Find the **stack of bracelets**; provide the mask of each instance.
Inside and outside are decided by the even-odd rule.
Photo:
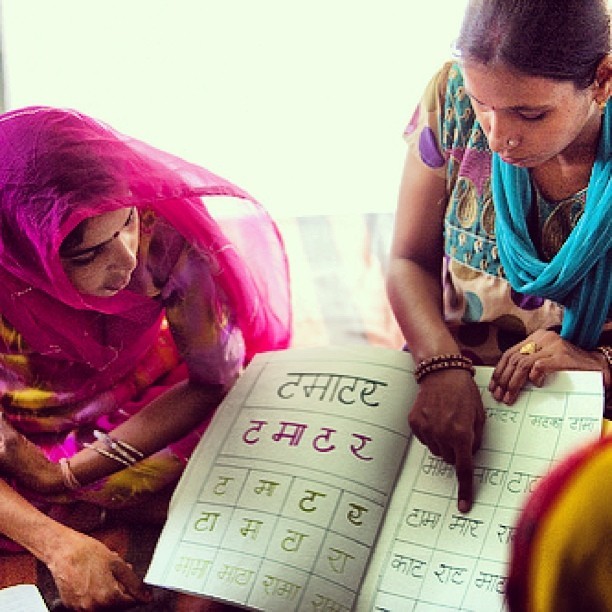
[[[92,450],[103,456],[116,462],[126,467],[131,466],[140,460],[144,458],[144,454],[126,442],[113,438],[107,433],[95,430],[94,435],[98,442],[102,443],[101,445],[94,443],[84,443],[84,447]],[[61,470],[63,482],[66,488],[70,490],[76,490],[82,486],[71,470],[68,458],[60,458],[59,463]]]
[[[461,369],[469,371],[473,377],[475,372],[472,360],[464,355],[459,354],[444,354],[435,356],[422,360],[417,366],[414,373],[417,383],[420,383],[425,376],[437,371],[449,369]]]
[[[131,445],[123,441],[113,438],[107,433],[95,430],[94,435],[97,440],[104,445],[99,446],[94,443],[84,443],[84,447],[88,448],[127,467],[132,465],[144,457],[143,453],[136,449]]]

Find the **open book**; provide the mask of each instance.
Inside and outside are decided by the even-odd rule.
[[[411,356],[400,351],[373,347],[294,349],[257,355],[225,399],[191,459],[173,497],[168,517],[145,580],[155,585],[232,602],[248,609],[283,612],[312,611],[502,610],[508,549],[519,508],[540,477],[568,451],[600,435],[603,400],[601,374],[592,372],[563,372],[552,376],[544,388],[527,388],[513,407],[495,402],[486,389],[492,368],[478,367],[476,377],[488,415],[483,444],[475,459],[476,504],[468,515],[457,512],[455,470],[431,454],[409,431],[407,415],[416,393]]]

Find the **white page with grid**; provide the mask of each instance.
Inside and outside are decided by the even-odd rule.
[[[457,511],[457,487],[454,469],[432,455],[421,445],[412,445],[386,523],[387,529],[381,535],[365,592],[371,595],[358,609],[383,612],[470,611],[494,612],[505,608],[503,595],[507,577],[507,558],[519,509],[540,478],[569,451],[600,436],[603,405],[601,374],[594,372],[565,372],[554,374],[543,388],[528,387],[512,407],[496,402],[486,389],[493,368],[479,367],[476,375],[487,417],[482,447],[475,457],[475,504],[468,515]]]
[[[470,607],[474,594],[481,596],[487,590],[473,585],[504,580],[505,548],[494,541],[490,524],[506,525],[508,540],[521,494],[499,494],[499,488],[485,486],[487,482],[509,481],[511,470],[523,472],[527,488],[548,468],[559,449],[598,435],[601,408],[596,412],[597,393],[589,395],[590,409],[576,388],[577,377],[556,377],[557,392],[529,390],[513,408],[492,403],[485,389],[491,369],[479,367],[477,377],[489,413],[483,449],[477,456],[476,478],[482,480],[474,510],[466,516],[457,513],[454,470],[427,454],[423,446],[410,436],[406,417],[416,392],[411,357],[396,350],[357,348],[295,350],[259,355],[224,402],[191,460],[173,498],[170,512],[146,579],[153,584],[233,602],[251,609],[283,612],[310,610],[345,612],[352,610],[405,610],[414,596],[416,610],[439,609],[442,604],[462,602],[464,609],[496,609]],[[533,446],[528,427],[518,437],[518,428],[532,422],[538,425],[537,447],[546,453],[507,465],[509,455]],[[465,534],[485,532],[490,533],[485,547],[467,546]],[[537,411],[525,411],[525,401],[531,396],[548,398]],[[433,522],[437,526],[414,530],[412,524]],[[457,600],[457,581],[462,585],[462,597]],[[581,397],[579,410],[573,403],[573,397]],[[376,548],[375,563],[370,566],[371,552]],[[496,592],[485,600],[502,599]],[[508,428],[516,434],[511,445]],[[552,435],[556,443],[544,443]],[[428,522],[418,513],[427,512]]]

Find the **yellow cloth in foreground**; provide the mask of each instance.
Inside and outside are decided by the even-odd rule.
[[[612,610],[612,547],[609,542],[612,531],[612,439],[610,432],[610,424],[606,422],[602,439],[570,456],[545,477],[528,501],[518,523],[512,552],[510,576],[508,586],[508,600],[512,611],[546,612],[607,611]]]

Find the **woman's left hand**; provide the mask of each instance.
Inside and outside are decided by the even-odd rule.
[[[62,490],[61,470],[58,465],[50,461],[39,448],[20,433],[0,414],[0,474],[15,478],[22,484],[40,493],[56,493]]]
[[[543,385],[548,374],[563,370],[588,370],[601,371],[604,365],[602,355],[595,351],[586,351],[561,338],[557,333],[545,330],[538,330],[529,336],[522,342],[505,351],[494,370],[488,388],[496,400],[509,405],[514,403],[523,387],[529,382],[539,387]]]

